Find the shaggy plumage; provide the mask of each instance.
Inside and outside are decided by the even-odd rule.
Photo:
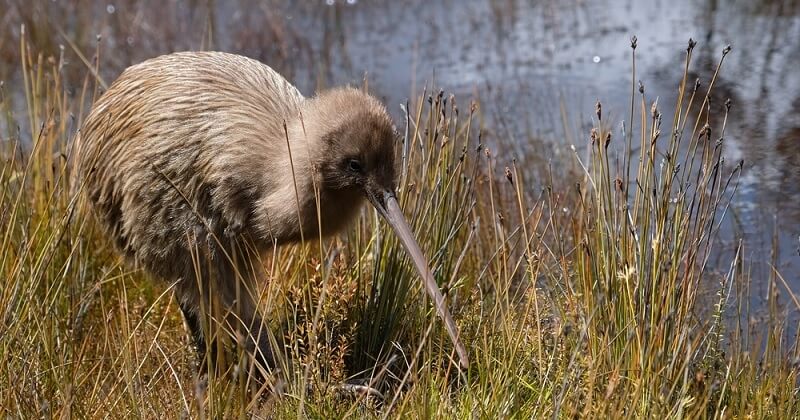
[[[202,353],[205,347],[199,318],[207,291],[217,296],[227,312],[227,328],[243,327],[250,332],[249,350],[256,350],[265,365],[273,358],[252,296],[254,280],[263,275],[257,258],[273,246],[337,232],[350,222],[367,197],[379,207],[385,204],[381,191],[394,192],[396,137],[391,120],[381,102],[354,88],[337,88],[305,99],[296,88],[265,64],[240,56],[215,52],[187,52],[160,56],[128,68],[97,101],[77,137],[77,182],[121,253],[158,277],[176,282],[176,293]],[[316,196],[321,210],[318,218]]]

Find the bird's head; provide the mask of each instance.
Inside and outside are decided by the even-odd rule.
[[[398,172],[397,152],[400,140],[392,121],[385,108],[378,100],[368,94],[354,88],[336,88],[316,96],[305,110],[309,115],[304,117],[304,125],[311,144],[312,156],[321,191],[328,196],[365,197],[388,221],[391,204],[389,199],[394,199]]]
[[[330,91],[319,97],[321,111],[329,115],[323,119],[328,127],[319,134],[316,163],[321,188],[334,192],[357,191],[362,194],[373,204],[382,208],[386,194],[394,194],[397,170],[396,152],[399,139],[391,119],[382,104],[371,96],[356,89],[345,88]]]

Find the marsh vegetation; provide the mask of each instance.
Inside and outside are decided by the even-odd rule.
[[[698,45],[691,40],[673,65],[678,69],[674,102],[652,96],[636,69],[646,48],[632,39],[626,55],[632,71],[618,75],[629,98],[613,117],[601,100],[590,113],[591,127],[576,134],[556,159],[543,160],[551,145],[533,142],[526,148],[488,121],[495,101],[453,95],[421,80],[409,102],[396,110],[403,162],[399,200],[443,290],[470,353],[471,367],[459,370],[453,348],[400,245],[372,211],[364,211],[347,233],[328,241],[281,248],[264,257],[263,307],[286,337],[285,383],[254,387],[235,369],[198,381],[195,354],[171,289],[121,260],[93,218],[76,205],[69,164],[73,136],[109,78],[103,63],[111,67],[143,52],[117,59],[126,46],[108,45],[53,17],[46,4],[13,5],[14,27],[0,36],[5,82],[1,87],[0,240],[0,411],[10,417],[214,418],[245,417],[481,417],[794,418],[800,410],[798,379],[800,347],[785,305],[800,308],[800,301],[779,269],[776,250],[770,271],[753,270],[747,240],[736,241],[732,251],[719,238],[746,169],[724,153],[736,103],[717,99],[718,80],[735,49],[715,50],[711,75],[697,84],[694,70]],[[178,46],[200,49],[214,45],[213,22],[198,14],[198,31],[172,26]],[[296,36],[279,21],[270,21],[260,36]],[[766,286],[765,305],[757,311],[751,308],[754,284]],[[76,21],[91,22],[95,17],[79,7],[62,6]],[[136,17],[109,13],[119,31]],[[186,42],[186,32],[200,35]]]

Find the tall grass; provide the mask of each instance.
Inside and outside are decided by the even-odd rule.
[[[282,248],[264,262],[270,274],[263,285],[274,319],[285,319],[287,381],[281,388],[252,389],[235,374],[198,380],[194,353],[169,287],[122,263],[89,215],[77,210],[68,183],[71,139],[99,85],[88,68],[81,91],[69,94],[62,83],[63,57],[47,57],[32,50],[23,37],[19,71],[23,76],[24,104],[11,103],[13,95],[2,94],[5,125],[0,172],[0,308],[4,309],[0,330],[0,409],[4,415],[19,417],[291,417],[440,417],[725,417],[792,418],[798,412],[797,342],[788,342],[777,300],[783,278],[776,271],[770,278],[769,318],[762,324],[750,324],[747,309],[750,275],[742,243],[728,269],[718,270],[707,263],[717,248],[716,234],[743,168],[723,161],[727,108],[708,104],[714,78],[704,89],[689,79],[694,43],[688,47],[677,99],[669,123],[632,73],[632,103],[624,133],[615,134],[598,103],[594,128],[576,149],[574,162],[553,162],[554,166],[579,169],[543,180],[531,178],[542,168],[527,167],[528,155],[505,160],[503,140],[484,145],[478,101],[462,109],[453,97],[426,91],[405,109],[408,119],[401,123],[403,168],[399,188],[401,203],[444,291],[471,355],[471,368],[459,371],[453,349],[397,240],[372,211],[365,211],[346,235],[326,242]]]

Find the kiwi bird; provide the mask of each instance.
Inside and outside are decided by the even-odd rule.
[[[157,57],[127,68],[96,102],[76,137],[77,184],[120,253],[154,276],[175,284],[175,294],[202,357],[207,349],[201,319],[211,311],[207,294],[213,294],[225,311],[223,323],[226,329],[246,332],[245,349],[265,367],[273,363],[273,353],[254,294],[254,285],[265,274],[258,261],[275,246],[334,234],[345,228],[366,201],[372,204],[393,229],[410,256],[455,345],[461,364],[466,366],[468,356],[424,256],[404,218],[396,198],[396,135],[391,119],[382,103],[365,92],[351,88],[335,88],[306,99],[290,82],[263,63],[242,56],[217,52],[182,52]]]

